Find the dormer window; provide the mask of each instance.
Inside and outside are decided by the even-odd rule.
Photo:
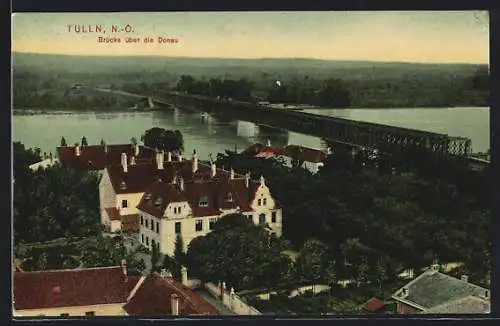
[[[229,202],[233,202],[233,197],[231,192],[228,192],[226,195],[226,201]]]
[[[145,196],[145,200],[149,201],[149,199],[150,201],[152,197],[151,193],[147,193]]]
[[[162,198],[158,197],[160,198],[158,198],[155,200],[155,204],[156,206],[160,206],[162,203]]]
[[[127,188],[127,186],[125,182],[123,180],[120,185],[120,189],[122,190],[126,190]]]
[[[203,196],[201,197],[200,198],[198,204],[199,207],[208,207],[208,198],[207,196]]]

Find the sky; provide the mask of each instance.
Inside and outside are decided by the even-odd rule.
[[[338,12],[202,12],[134,13],[17,13],[12,15],[12,50],[16,52],[93,55],[148,55],[176,57],[259,58],[309,58],[335,60],[397,61],[429,63],[489,63],[489,20],[487,12],[474,11]],[[76,33],[74,25],[84,26],[88,30],[90,25],[95,30],[97,24],[104,32]],[[98,43],[98,37],[119,37],[122,43]],[[158,37],[177,39],[178,43],[158,43]],[[124,42],[126,37],[139,38],[141,42],[132,44]],[[154,39],[154,43],[143,43],[146,36]],[[118,26],[118,32],[112,33],[112,25]]]

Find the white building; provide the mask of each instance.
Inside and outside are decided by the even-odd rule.
[[[154,246],[158,247],[160,252],[169,255],[173,255],[178,233],[183,241],[183,249],[187,248],[192,239],[205,235],[212,230],[215,222],[227,215],[233,213],[241,213],[251,219],[253,223],[263,225],[272,233],[281,236],[282,228],[282,214],[281,209],[274,200],[262,176],[258,182],[251,180],[249,176],[238,175],[231,171],[226,171],[216,168],[215,163],[210,166],[202,165],[198,166],[197,160],[195,156],[192,161],[188,161],[192,167],[190,173],[179,171],[170,181],[158,180],[152,183],[146,190],[137,208],[140,213],[140,224],[139,239],[142,244],[150,249]]]
[[[109,165],[105,168],[99,187],[101,214],[101,222],[112,231],[124,230],[138,234],[139,241],[149,249],[154,245],[159,246],[160,251],[165,254],[173,254],[177,234],[180,233],[185,249],[193,238],[207,234],[219,218],[232,213],[242,213],[255,223],[265,225],[269,231],[281,237],[282,227],[282,214],[281,209],[274,199],[262,176],[259,181],[252,181],[249,175],[245,176],[217,168],[215,164],[207,165],[199,163],[195,153],[191,160],[184,160],[180,155],[175,157],[170,153],[157,152],[153,159],[138,159],[134,156],[128,158],[126,153],[121,153],[121,163]]]

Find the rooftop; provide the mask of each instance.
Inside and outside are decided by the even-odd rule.
[[[448,302],[469,296],[484,297],[488,296],[489,291],[481,287],[460,279],[455,278],[432,269],[429,270],[420,275],[405,286],[397,291],[393,296],[394,299],[417,307],[422,310],[429,309]]]
[[[490,300],[486,300],[475,296],[468,296],[463,298],[452,300],[438,306],[423,311],[422,313],[427,314],[481,314],[490,313]]]
[[[212,305],[190,289],[182,284],[176,281],[171,277],[164,277],[155,272],[152,276],[147,277],[130,300],[124,307],[124,308],[129,315],[145,315],[149,316],[168,315],[172,315],[171,306],[171,298],[174,293],[180,297],[179,307],[179,315],[217,315],[221,313]]]
[[[15,310],[79,306],[120,303],[125,303],[128,295],[137,282],[138,278],[125,276],[120,266],[114,267],[107,267],[65,270],[54,270],[31,272],[15,272],[13,284],[14,296],[14,306]]]

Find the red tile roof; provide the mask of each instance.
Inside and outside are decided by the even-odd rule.
[[[199,296],[189,288],[176,281],[171,277],[164,278],[157,273],[154,273],[143,282],[135,294],[124,307],[124,308],[129,315],[143,315],[154,316],[171,315],[171,295],[176,294],[180,297],[179,310],[179,315],[217,315],[221,313],[212,305]]]
[[[301,160],[308,162],[317,163],[323,162],[326,158],[326,153],[320,150],[294,145],[289,145],[284,148],[283,155],[293,158],[297,156]]]
[[[386,303],[382,300],[377,297],[372,297],[371,299],[367,301],[367,302],[363,308],[366,312],[377,312],[384,309],[386,307]]]
[[[257,189],[260,183],[253,181],[249,181],[249,186],[247,189],[245,179],[240,176],[232,180],[224,177],[213,178],[208,181],[204,180],[196,180],[184,183],[184,190],[182,191],[178,181],[174,184],[161,181],[157,181],[147,188],[137,208],[152,215],[160,218],[164,216],[165,210],[169,203],[187,201],[195,217],[216,216],[222,214],[222,209],[226,210],[239,208],[244,211],[252,211],[250,205],[255,195]],[[208,205],[204,207],[199,207],[199,202],[202,197],[206,197],[208,201]],[[157,204],[157,199],[161,199]]]
[[[283,154],[283,150],[282,149],[264,145],[260,143],[255,143],[244,151],[243,152],[244,154],[248,154],[257,157],[268,157],[277,156]]]
[[[115,145],[108,145],[104,146],[100,145],[79,146],[80,152],[79,156],[76,155],[76,150],[75,146],[70,146],[58,147],[57,149],[59,160],[63,166],[68,166],[85,169],[94,170],[101,170],[110,165],[116,164],[120,164],[121,160],[121,154],[126,153],[129,158],[135,154],[135,150],[132,144],[117,144]],[[138,163],[155,157],[155,150],[144,146],[139,146],[139,154],[136,158]]]
[[[256,143],[245,150],[243,153],[251,155],[255,157],[267,158],[282,155],[292,158],[298,155],[300,159],[309,162],[317,163],[322,162],[326,159],[327,154],[320,150],[294,145],[289,145],[282,149],[273,147],[269,147],[259,143]]]
[[[159,218],[163,217],[165,210],[171,202],[178,202],[187,201],[187,199],[177,184],[168,183],[161,181],[157,180],[150,185],[146,190],[142,198],[137,207],[139,209],[150,214]]]
[[[137,282],[136,278],[126,278],[123,273],[121,267],[106,267],[102,268],[96,268],[31,272],[15,272],[13,285],[14,291],[14,306],[16,310],[92,305],[119,303],[124,303],[129,293],[129,289],[134,286],[133,282]]]

